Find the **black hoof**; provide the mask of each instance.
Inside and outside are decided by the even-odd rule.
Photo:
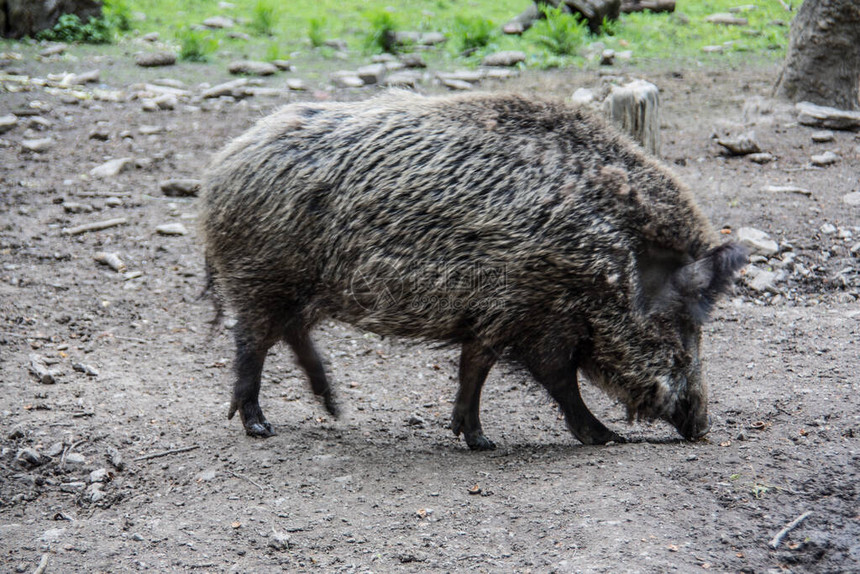
[[[244,425],[247,434],[251,436],[263,438],[274,436],[274,432],[271,424],[266,421],[261,422],[252,422]]]
[[[331,391],[329,391],[321,395],[322,400],[325,408],[330,415],[336,419],[339,417],[339,409]]]
[[[465,436],[468,447],[472,450],[483,451],[496,449],[496,444],[482,434],[477,434],[479,435],[471,437]]]
[[[627,439],[607,429],[605,432],[587,433],[574,433],[577,439],[585,445],[602,445],[610,442],[621,443],[625,443]]]

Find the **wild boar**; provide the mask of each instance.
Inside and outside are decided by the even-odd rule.
[[[396,91],[363,103],[292,103],[259,121],[216,156],[205,180],[200,217],[207,269],[219,309],[223,303],[235,314],[236,377],[229,417],[238,411],[248,434],[264,437],[274,433],[258,402],[261,374],[268,349],[278,341],[286,341],[329,413],[338,412],[323,364],[310,338],[311,328],[323,318],[332,318],[372,332],[461,346],[458,387],[451,428],[473,449],[492,449],[496,445],[484,435],[479,417],[480,391],[489,371],[500,357],[522,364],[559,404],[575,437],[587,445],[623,440],[594,417],[579,396],[578,371],[625,404],[631,418],[668,420],[688,440],[708,432],[707,393],[699,354],[702,325],[719,296],[730,288],[736,271],[746,263],[745,251],[733,242],[720,245],[689,191],[669,170],[591,113],[562,103],[508,94],[474,94],[451,97],[425,97]]]

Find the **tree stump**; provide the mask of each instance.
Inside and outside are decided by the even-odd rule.
[[[661,151],[660,125],[659,114],[659,89],[653,84],[643,80],[635,80],[623,86],[613,86],[603,104],[604,113],[610,120],[640,143],[646,151],[659,158]]]
[[[0,29],[0,36],[11,38],[20,38],[26,36],[33,36],[40,31],[52,28],[63,14],[76,14],[85,23],[91,17],[101,16],[102,4],[101,0],[0,0],[0,21],[3,25]]]
[[[860,82],[860,3],[856,0],[804,0],[791,26],[789,46],[782,71],[775,87],[776,95],[794,102],[805,101],[846,110],[860,110],[858,87]]]

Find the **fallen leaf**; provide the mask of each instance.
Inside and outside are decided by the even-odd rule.
[[[241,527],[241,523],[239,521],[235,521],[231,523],[231,527],[235,529],[237,529]]]

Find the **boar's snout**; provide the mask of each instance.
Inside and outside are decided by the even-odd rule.
[[[691,399],[687,398],[679,400],[673,413],[669,418],[669,420],[684,438],[691,441],[699,439],[708,433],[710,428],[710,418],[707,411],[707,407],[706,403],[698,399]]]

